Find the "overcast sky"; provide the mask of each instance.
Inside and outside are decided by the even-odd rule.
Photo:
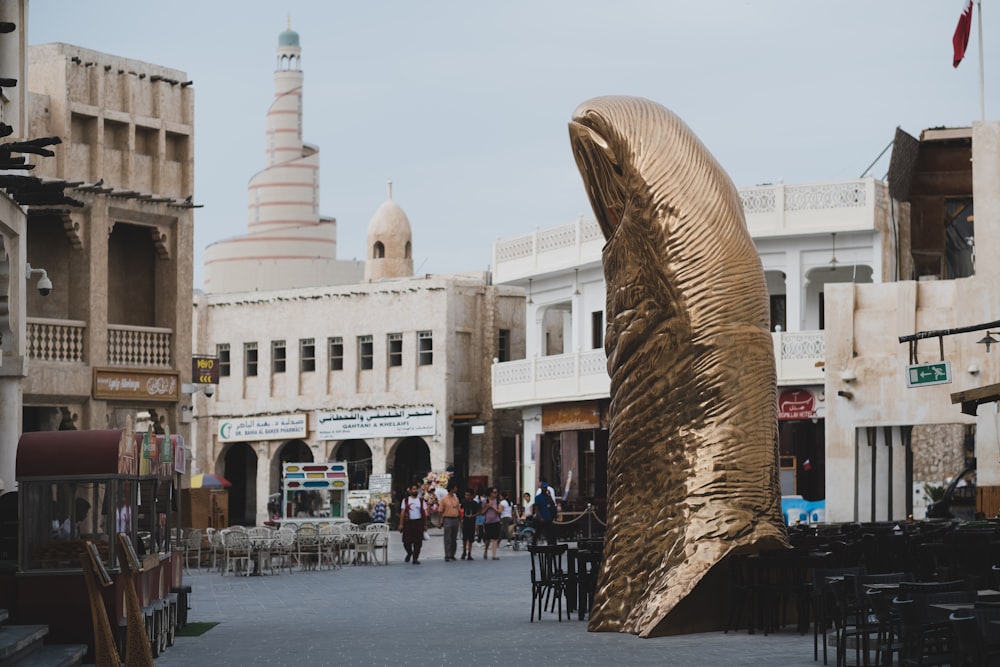
[[[173,0],[169,2],[106,0],[86,2],[31,1],[29,43],[63,42],[186,71],[195,88],[195,176],[196,186],[195,285],[202,284],[204,246],[246,232],[247,179],[264,166],[264,118],[272,96],[277,38],[288,20],[300,35],[304,76],[304,139],[321,150],[321,213],[338,218],[338,258],[363,258],[367,225],[393,180],[393,197],[411,219],[416,273],[446,273],[489,269],[493,241],[568,222],[591,212],[568,144],[566,125],[579,102],[603,94],[627,94],[651,98],[678,113],[706,144],[739,187],[775,182],[798,183],[858,178],[891,140],[897,126],[915,135],[929,126],[967,126],[979,117],[978,37],[975,19],[965,62],[952,68],[952,38],[963,0],[758,0],[736,1],[660,0],[368,1]],[[998,118],[1000,3],[984,0],[986,119]],[[888,152],[870,172],[881,179],[888,168]]]

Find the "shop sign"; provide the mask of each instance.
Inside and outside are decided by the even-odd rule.
[[[218,357],[201,355],[192,356],[192,378],[194,384],[219,384],[220,371]]]
[[[316,412],[316,436],[318,440],[339,440],[355,438],[428,436],[436,434],[436,410],[432,407],[412,407],[408,408],[373,409],[348,411]]]
[[[93,368],[93,398],[100,400],[131,400],[175,402],[180,401],[180,392],[179,371],[172,371],[133,369]]]
[[[392,473],[385,473],[383,474],[373,474],[369,475],[369,493],[391,493]]]
[[[795,388],[780,392],[778,399],[778,420],[787,420],[812,419],[817,418],[816,397],[811,390],[804,388]]]
[[[257,441],[264,440],[276,440],[300,438],[305,438],[307,433],[307,415],[303,413],[234,419],[224,419],[219,421],[218,437],[221,442]]]

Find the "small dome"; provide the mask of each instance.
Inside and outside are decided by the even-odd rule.
[[[278,45],[281,46],[289,46],[300,47],[299,34],[291,29],[289,29],[279,34]]]
[[[385,240],[395,239],[404,241],[411,239],[411,227],[408,218],[403,210],[395,202],[390,199],[381,204],[374,214],[369,223],[368,230],[368,236],[370,240],[380,239]]]

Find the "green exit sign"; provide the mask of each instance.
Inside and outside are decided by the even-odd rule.
[[[907,366],[907,387],[915,387],[949,383],[952,383],[951,368],[951,364],[947,361],[941,361]]]

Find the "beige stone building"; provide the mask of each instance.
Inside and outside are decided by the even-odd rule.
[[[975,456],[978,466],[979,510],[994,517],[1000,509],[1000,453],[995,386],[1000,380],[1000,354],[979,343],[1000,314],[1000,295],[995,288],[1000,278],[1000,122],[975,122],[972,127],[925,130],[919,140],[896,136],[889,188],[903,205],[897,212],[899,281],[880,284],[833,285],[826,291],[826,328],[827,410],[826,435],[827,519],[838,521],[898,520],[910,514],[922,519],[926,502],[923,484],[939,485],[962,470],[966,458]],[[948,382],[924,385],[919,363],[949,363]],[[977,406],[977,415],[965,414],[951,395],[971,391],[993,398]],[[912,346],[899,340],[916,332],[972,330],[921,339]]]
[[[318,216],[318,148],[301,143],[300,109],[302,76],[298,35],[290,30],[279,35],[275,101],[268,113],[266,168],[250,180],[248,235],[211,245],[206,253],[206,291],[195,296],[195,350],[218,358],[221,379],[212,397],[196,394],[192,403],[196,431],[192,472],[217,472],[231,481],[225,523],[259,524],[267,519],[267,502],[281,487],[281,463],[347,461],[351,489],[367,489],[370,475],[390,473],[394,490],[427,473],[452,469],[458,481],[513,482],[517,414],[492,408],[489,381],[492,360],[513,350],[523,357],[524,297],[521,288],[493,286],[488,272],[443,276],[413,276],[413,237],[409,219],[390,193],[368,222],[365,263],[336,261],[334,221]]]
[[[53,286],[47,296],[29,288],[25,302],[27,318],[23,360],[23,430],[120,428],[126,415],[148,410],[158,423],[184,435],[179,413],[182,384],[191,380],[191,324],[190,297],[192,290],[194,92],[185,72],[64,44],[49,44],[29,47],[30,92],[27,122],[30,136],[58,136],[62,141],[54,157],[39,162],[35,175],[67,182],[67,194],[83,203],[82,207],[50,208],[30,216],[26,232],[26,261],[34,269],[44,269]]]

